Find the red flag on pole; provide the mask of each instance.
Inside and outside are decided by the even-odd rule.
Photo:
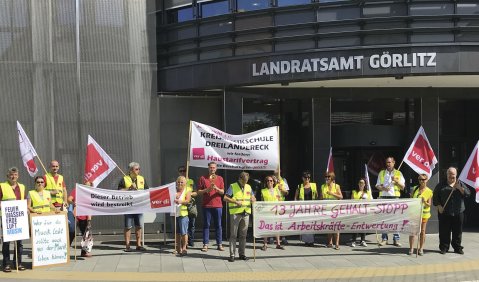
[[[328,161],[327,165],[326,172],[334,172],[334,166],[332,152],[332,147],[330,147],[330,153],[329,151]]]
[[[31,177],[34,177],[35,175],[38,171],[38,169],[35,163],[34,158],[38,156],[37,155],[36,151],[31,143],[31,142],[23,129],[18,120],[17,123],[17,129],[19,137],[19,145],[21,156],[23,163]]]
[[[109,156],[96,142],[89,134],[88,136],[88,140],[85,167],[84,180],[91,182],[93,187],[97,187],[100,182],[107,177],[110,172],[117,166],[116,164]]]
[[[459,180],[476,189],[476,202],[478,202],[479,204],[479,155],[479,142],[478,142],[472,152],[461,173],[459,177]]]
[[[421,125],[416,135],[403,160],[406,163],[418,174],[426,174],[430,177],[434,168],[438,161],[428,140],[424,130]]]

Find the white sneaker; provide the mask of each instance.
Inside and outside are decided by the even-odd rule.
[[[352,242],[351,245],[351,247],[356,247],[356,243],[354,242]]]
[[[361,241],[360,244],[360,246],[365,247],[367,247],[367,243],[365,241]]]

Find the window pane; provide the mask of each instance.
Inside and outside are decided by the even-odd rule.
[[[177,23],[186,21],[194,19],[193,18],[193,10],[191,6],[188,7],[179,9],[176,9],[167,11],[168,19],[168,23]]]
[[[297,5],[310,4],[311,2],[311,0],[278,0],[277,3],[278,6],[284,6]]]
[[[209,17],[226,14],[229,12],[228,1],[216,1],[218,2],[214,2],[202,3],[200,7],[201,7],[201,14],[203,18]]]
[[[238,0],[238,12],[252,11],[255,10],[265,9],[269,8],[269,0]]]
[[[457,13],[460,14],[479,14],[479,4],[471,4],[473,3],[462,4],[458,3],[457,6]]]

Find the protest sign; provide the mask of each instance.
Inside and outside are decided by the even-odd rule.
[[[271,127],[242,135],[232,135],[221,131],[213,127],[193,121],[191,123],[191,131],[189,161],[189,166],[200,167],[207,167],[210,162],[216,162],[218,168],[223,169],[252,170],[274,170],[278,168],[279,162],[279,152],[278,127]]]
[[[67,216],[66,211],[58,214],[52,213],[37,214],[33,213],[31,215],[32,252],[32,266],[35,267],[56,265],[68,263],[69,261],[69,240]]]
[[[277,202],[254,202],[253,207],[253,218],[254,234],[256,238],[280,235],[286,236],[291,235],[325,233],[357,233],[394,232],[410,234],[417,234],[420,227],[422,211],[421,201],[417,199],[382,199],[376,200],[313,201]]]
[[[94,188],[76,183],[76,215],[110,215],[135,214],[148,212],[159,213],[169,213],[175,211],[174,198],[176,194],[176,183],[171,183],[161,187],[157,187],[144,190],[134,190],[130,191],[118,190],[113,190]]]
[[[7,242],[26,239],[30,238],[29,233],[29,226],[26,200],[16,200],[12,201],[2,201],[1,208],[2,215],[3,237],[3,241]]]

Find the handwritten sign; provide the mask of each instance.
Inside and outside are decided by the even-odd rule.
[[[311,201],[281,202],[257,202],[253,204],[253,218],[254,234],[256,238],[278,235],[292,235],[341,232],[345,233],[394,232],[410,234],[418,234],[420,226],[422,207],[419,199],[378,199],[374,200]]]
[[[48,214],[31,214],[32,253],[32,257],[33,267],[46,266],[69,263],[68,223],[66,213],[54,214],[53,212]]]
[[[2,215],[3,237],[3,241],[7,242],[26,239],[30,238],[29,233],[29,226],[26,200],[16,200],[12,201],[2,201],[1,209]]]

